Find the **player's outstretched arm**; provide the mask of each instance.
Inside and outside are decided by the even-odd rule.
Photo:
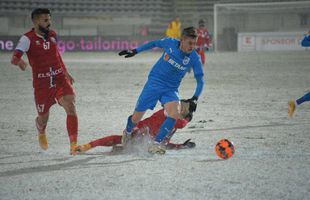
[[[204,87],[204,84],[203,75],[199,75],[201,76],[195,76],[197,83],[196,89],[194,94],[192,98],[185,100],[190,103],[190,107],[192,108],[191,112],[195,112],[197,107],[197,102],[200,95],[201,94]]]
[[[25,70],[27,66],[27,63],[21,58],[23,54],[23,52],[19,50],[15,50],[11,59],[11,64],[18,66],[22,71],[26,71]]]
[[[184,143],[180,144],[176,144],[172,143],[169,142],[166,146],[166,148],[170,150],[175,149],[173,150],[185,149],[194,148],[196,146],[195,142],[192,142],[191,139],[186,140]]]
[[[160,40],[157,40],[151,41],[140,46],[136,49],[128,50],[121,50],[123,51],[119,52],[119,56],[124,56],[125,54],[125,58],[127,58],[132,57],[141,52],[144,51],[157,47],[159,48],[163,48],[164,46],[170,42],[171,38],[164,38]]]

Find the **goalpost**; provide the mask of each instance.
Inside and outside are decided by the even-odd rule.
[[[310,28],[310,1],[296,1],[292,2],[284,2],[262,3],[244,3],[214,4],[214,26],[213,43],[215,51],[236,51],[238,48],[238,35],[241,33],[284,33],[296,32],[303,33],[307,32]]]

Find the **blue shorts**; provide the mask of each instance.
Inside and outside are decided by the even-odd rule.
[[[179,101],[180,100],[179,96],[178,91],[177,89],[167,88],[160,86],[155,86],[151,84],[147,83],[146,83],[140,95],[135,108],[135,111],[140,112],[144,112],[148,109],[149,109],[153,110],[156,105],[158,100],[160,101],[162,105],[164,105],[169,102],[175,101]]]

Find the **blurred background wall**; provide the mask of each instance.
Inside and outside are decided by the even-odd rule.
[[[0,36],[19,36],[26,32],[33,26],[30,17],[31,12],[34,8],[43,7],[51,9],[53,20],[53,29],[55,29],[60,37],[76,37],[80,36],[91,37],[97,36],[122,40],[146,40],[157,39],[165,36],[165,31],[169,23],[175,16],[179,16],[182,23],[182,27],[193,26],[197,26],[199,19],[204,19],[211,36],[214,34],[214,5],[225,3],[255,3],[278,2],[306,2],[301,0],[226,0],[153,0],[86,0],[0,0]],[[222,38],[231,43],[225,50],[236,50],[237,43],[236,42],[238,32],[251,32],[263,31],[267,32],[282,31],[304,31],[310,29],[310,9],[305,8],[303,11],[290,15],[289,13],[275,14],[269,13],[272,19],[260,16],[248,16],[244,11],[237,13],[232,17],[224,18],[218,25],[221,29],[217,30],[218,38]],[[222,42],[218,42],[219,47]]]

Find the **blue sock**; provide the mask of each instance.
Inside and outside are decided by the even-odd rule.
[[[156,137],[155,141],[157,142],[161,142],[172,130],[176,122],[176,119],[169,117],[167,117],[163,124],[162,124],[159,132]]]
[[[299,105],[306,101],[310,101],[310,92],[306,94],[297,100],[296,101],[297,105]]]
[[[131,114],[128,118],[126,128],[127,133],[131,134],[132,130],[132,129],[137,125],[133,123],[132,120],[132,116]]]

